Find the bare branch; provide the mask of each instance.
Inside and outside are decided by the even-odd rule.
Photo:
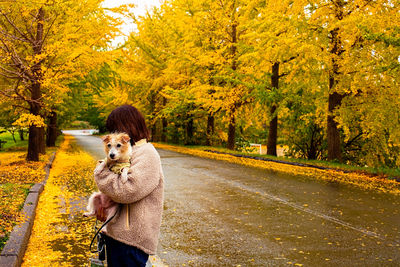
[[[293,56],[288,59],[287,59],[283,61],[282,62],[282,63],[286,63],[295,59],[300,55],[295,55],[297,56]]]
[[[30,109],[27,107],[21,105],[13,104],[12,105],[13,107],[20,108],[24,109],[29,111]]]
[[[279,78],[283,77],[289,74],[287,73],[283,73],[279,75]]]
[[[0,14],[3,15],[3,16],[8,22],[22,37],[29,42],[33,42],[33,40],[31,39],[18,28],[14,23],[7,15],[8,14],[4,13],[0,8]]]
[[[1,94],[9,98],[15,99],[22,98],[20,99],[24,100],[26,99],[22,96],[18,94],[15,94],[19,97],[17,97],[10,95],[5,91],[4,90],[0,90],[0,94]],[[13,90],[12,88],[10,91],[11,92],[17,92],[18,86],[19,88],[20,80],[18,80],[15,85]]]
[[[18,78],[19,74],[19,73],[8,69],[3,67],[0,65],[0,69],[4,71],[6,73],[14,75],[17,75]]]
[[[7,32],[0,29],[0,33],[4,36],[10,39],[11,39],[24,42],[28,42],[27,40],[11,34]]]
[[[57,19],[57,14],[56,16],[50,25],[48,29],[43,38],[43,43],[44,43],[50,31],[54,24]]]
[[[286,33],[289,31],[286,29],[276,34],[276,37],[278,37],[282,34]]]
[[[17,76],[10,76],[4,73],[0,72],[0,75],[6,78],[11,79],[17,79],[21,77]]]
[[[14,89],[15,94],[25,101],[28,101],[26,97],[21,94],[21,92],[19,92],[18,87],[19,89],[19,85],[21,81],[22,80],[18,80],[16,85]]]
[[[32,34],[33,30],[33,29],[31,26],[29,30],[29,21],[24,18],[26,17],[22,16],[21,16],[24,21],[25,31],[26,29],[27,34],[29,34],[29,35],[32,40],[34,39],[34,35]]]

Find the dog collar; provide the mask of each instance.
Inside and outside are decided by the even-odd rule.
[[[135,146],[141,146],[147,143],[147,140],[146,139],[142,139],[140,140],[136,142],[135,141]]]

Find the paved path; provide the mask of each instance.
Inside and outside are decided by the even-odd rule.
[[[299,177],[207,159],[200,158],[169,151],[159,150],[166,179],[165,206],[158,253],[162,260],[170,266],[275,266],[300,265],[309,266],[400,266],[400,197],[378,192],[368,191],[345,185],[316,181],[303,177]],[[101,141],[96,137],[90,136],[77,136],[78,143],[98,158],[103,158]]]

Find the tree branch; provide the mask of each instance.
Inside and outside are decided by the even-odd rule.
[[[27,107],[20,105],[16,104],[12,104],[13,107],[20,108],[24,109],[29,111],[30,109]]]
[[[43,43],[44,43],[50,31],[54,24],[57,19],[57,14],[54,20],[53,20],[48,29],[43,38]]]
[[[0,29],[0,33],[8,39],[9,38],[15,40],[24,42],[28,42],[27,40],[11,34],[7,32]]]
[[[33,41],[32,39],[28,38],[29,37],[25,35],[14,23],[2,10],[3,9],[0,9],[0,13],[8,22],[25,40],[32,43]]]
[[[353,11],[355,11],[356,8],[357,9],[362,9],[374,1],[372,0],[367,1],[364,5],[360,6],[356,5],[356,6],[355,9],[354,8],[353,10],[349,10],[346,14],[346,16],[350,15]]]
[[[295,55],[297,56],[293,56],[288,59],[287,59],[283,61],[282,62],[282,63],[286,63],[295,59],[300,55]]]
[[[0,72],[0,75],[6,78],[11,79],[17,79],[21,77],[17,76],[10,76],[4,73]]]

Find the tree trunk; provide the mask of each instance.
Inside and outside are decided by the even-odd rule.
[[[277,106],[274,102],[270,109],[270,116],[272,117],[271,121],[270,119],[268,136],[267,145],[267,154],[270,155],[277,156],[277,152],[276,148],[277,144],[277,139],[278,119],[278,115],[276,111],[277,110]],[[272,67],[271,85],[274,91],[279,89],[279,62],[275,62]]]
[[[29,130],[27,161],[39,161],[39,153],[44,153],[45,148],[44,135],[44,129],[33,125],[28,128]],[[39,81],[42,77],[41,68],[41,63],[37,63],[31,67],[33,74],[34,72],[35,79],[30,87],[31,91],[30,111],[31,115],[40,116],[41,107],[40,103],[41,93],[41,86]],[[41,54],[42,50],[44,29],[44,11],[41,7],[38,12],[37,19],[38,23],[37,24],[36,38],[33,44],[33,50],[34,56]]]
[[[34,125],[33,125],[29,127],[28,149],[27,160],[30,161],[39,161],[39,154],[41,150],[40,143],[40,137],[39,137],[41,133],[40,128]],[[32,98],[33,99],[39,99],[40,95],[40,84],[34,84],[31,88],[32,94],[31,92]],[[40,105],[36,102],[31,102],[30,105],[30,113],[36,116],[38,116],[40,112]]]
[[[214,134],[214,116],[210,114],[208,114],[207,121],[206,139],[206,144],[207,146],[211,146],[212,144],[212,138]]]
[[[162,117],[162,126],[161,137],[161,141],[166,143],[168,141],[167,138],[167,133],[166,135],[167,130],[168,122],[167,124],[167,119],[164,117]],[[164,96],[163,98],[163,107],[165,107],[167,103],[167,100]]]
[[[341,41],[339,35],[339,30],[340,29],[336,28],[330,31],[332,48],[330,53],[333,54],[332,61],[332,69],[329,75],[329,90],[328,105],[327,128],[328,157],[328,160],[342,160],[341,145],[340,134],[337,123],[335,120],[335,116],[333,112],[340,107],[344,95],[336,92],[338,82],[337,77],[339,73],[339,65],[337,61],[337,57],[341,55],[343,52],[341,45]]]
[[[194,124],[193,119],[194,118],[190,117],[187,123],[186,128],[186,140],[185,145],[192,145],[193,143],[193,138]]]
[[[151,93],[149,97],[149,107],[151,114],[152,119],[151,120],[150,131],[150,135],[151,141],[156,142],[160,140],[158,140],[157,131],[157,120],[155,119],[156,117],[156,107],[155,109],[156,103],[156,95],[155,93]]]
[[[17,131],[19,132],[19,136],[21,141],[24,141],[24,131],[22,130]]]
[[[15,134],[15,130],[11,130],[13,131],[8,131],[11,133],[14,143],[16,143]]]
[[[152,142],[156,142],[159,141],[157,137],[157,126],[156,128],[157,121],[154,121],[151,126],[150,129],[150,134],[151,138],[150,136]]]
[[[38,142],[39,128],[35,126],[30,126],[29,129],[28,145],[28,149],[27,160],[30,161],[39,161],[39,147]]]
[[[333,115],[333,111],[341,105],[341,102],[344,96],[335,92],[330,94],[329,95],[329,99],[327,123],[327,132],[328,154],[328,160],[337,160],[342,161],[341,145],[340,134],[337,123],[335,120],[335,115]]]
[[[45,153],[46,155],[46,142],[45,138],[46,132],[45,134],[45,129],[44,127],[40,127],[39,130],[38,140],[39,148],[39,153],[44,155]]]
[[[310,144],[307,151],[307,159],[312,160],[318,159],[317,158],[317,146],[316,141],[314,137],[316,134],[317,129],[316,128],[314,125],[313,128],[311,130],[312,132],[311,137]]]
[[[235,119],[235,112],[237,107],[236,105],[239,103],[235,103],[235,106],[231,111],[231,116],[228,127],[228,137],[227,148],[231,150],[235,150],[235,134],[236,130]],[[234,22],[232,25],[232,31],[231,35],[232,39],[231,54],[232,58],[232,63],[231,67],[234,72],[237,68],[237,60],[236,56],[237,52],[237,24]],[[231,89],[235,91],[236,88]]]
[[[54,111],[52,111],[48,117],[49,121],[47,130],[47,134],[46,143],[47,147],[54,147],[57,137],[57,113]]]
[[[167,119],[163,117],[162,120],[162,124],[161,139],[162,142],[167,143],[167,140],[168,142],[166,131],[167,133],[167,125],[168,127]]]
[[[235,118],[233,114],[229,122],[228,131],[228,137],[227,148],[231,150],[234,150],[235,148],[235,129],[236,131],[235,122]]]
[[[277,152],[276,148],[277,144],[277,132],[278,118],[276,114],[275,114],[269,124],[269,128],[267,146],[267,155],[277,156]],[[270,110],[270,114],[274,114],[277,108],[276,105],[273,105]]]

